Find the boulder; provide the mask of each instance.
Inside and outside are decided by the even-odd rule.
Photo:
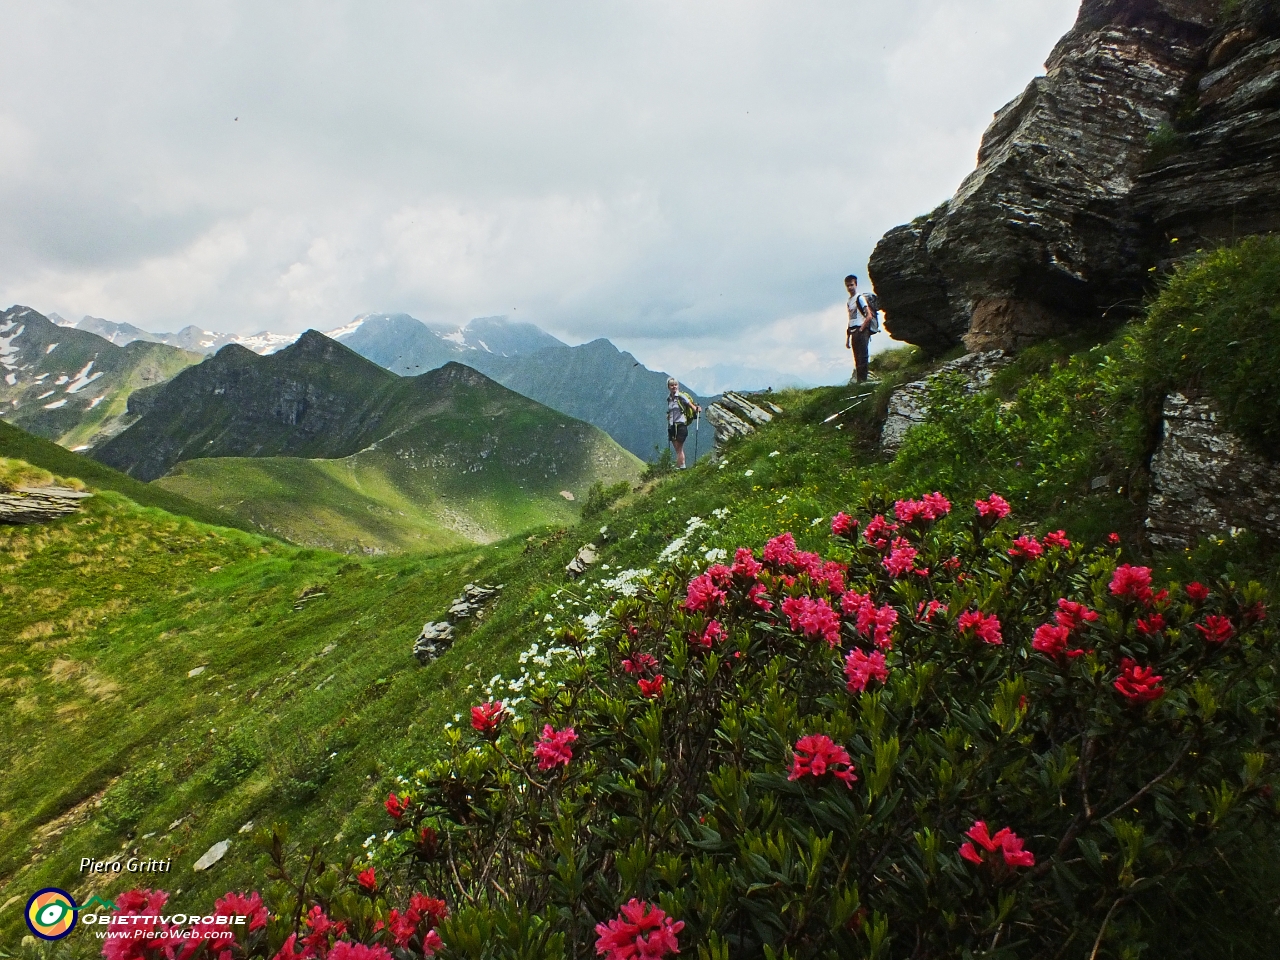
[[[446,622],[427,622],[413,644],[413,655],[421,664],[426,665],[439,657],[451,646],[454,636],[452,626]]]
[[[931,386],[939,376],[958,373],[965,378],[963,390],[968,393],[974,393],[988,386],[998,370],[1009,362],[1007,354],[1000,350],[972,353],[944,364],[936,372],[900,387],[891,394],[888,404],[888,414],[881,432],[882,451],[891,456],[896,453],[907,431],[913,426],[926,420],[929,412],[928,397]]]
[[[1280,541],[1280,467],[1248,449],[1239,438],[1223,427],[1217,407],[1210,399],[1175,393],[1166,397],[1163,407],[1163,435],[1151,465],[1152,493],[1148,500],[1147,533],[1152,545],[1161,548],[1186,548],[1205,535],[1228,534],[1235,529],[1247,529],[1272,542]]]
[[[565,568],[570,578],[576,578],[585,573],[587,567],[597,562],[597,552],[594,544],[588,543],[581,548],[575,556]]]
[[[90,493],[63,487],[45,487],[41,488],[20,488],[10,491],[0,490],[0,524],[26,524],[46,522],[66,516],[79,510],[81,500],[90,497]]]
[[[1180,106],[1185,87],[1199,65],[1219,7],[1218,0],[1085,0],[1075,25],[1050,54],[1045,76],[1033,80],[1021,95],[997,113],[981,142],[977,167],[949,201],[925,217],[888,232],[872,254],[868,269],[886,315],[885,326],[895,338],[939,354],[963,341],[972,350],[1017,349],[1036,340],[1124,318],[1139,309],[1153,256],[1148,232],[1133,207],[1131,196],[1156,134]]]
[[[767,401],[761,406],[739,393],[727,392],[707,407],[704,414],[715,431],[715,444],[719,446],[731,439],[751,433],[758,427],[770,422],[774,415],[783,413],[782,409]]]

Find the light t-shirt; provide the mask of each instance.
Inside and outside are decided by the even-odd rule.
[[[673,426],[683,423],[687,423],[687,419],[680,401],[680,397],[678,393],[675,395],[669,395],[668,402],[668,425]]]

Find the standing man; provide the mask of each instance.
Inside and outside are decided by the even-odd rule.
[[[675,449],[677,469],[686,469],[684,445],[687,438],[689,419],[698,417],[701,409],[689,396],[680,391],[678,381],[673,377],[667,380],[669,393],[667,407],[668,439]]]
[[[858,278],[854,275],[850,275],[845,278],[845,284],[848,295],[847,307],[848,315],[848,324],[846,336],[846,348],[851,348],[853,352],[854,370],[854,381],[861,384],[868,379],[869,349],[870,336],[876,332],[875,313],[868,304],[867,298],[857,292]]]

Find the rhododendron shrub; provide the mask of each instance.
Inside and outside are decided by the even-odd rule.
[[[1164,585],[1141,564],[1121,564],[1117,548],[1074,543],[1060,530],[1034,539],[998,493],[953,504],[940,494],[846,510],[803,545],[789,532],[735,552],[733,566],[695,567],[687,560],[650,578],[607,611],[590,639],[565,629],[555,641],[581,653],[561,675],[527,688],[525,708],[495,731],[447,730],[448,756],[425,768],[387,808],[396,837],[385,847],[377,882],[433,891],[460,907],[437,927],[444,955],[464,957],[897,957],[1040,957],[1137,956],[1150,917],[1162,915],[1179,880],[1226,856],[1260,818],[1275,816],[1278,653],[1262,590],[1254,584]]]

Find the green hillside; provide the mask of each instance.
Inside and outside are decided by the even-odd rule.
[[[188,517],[211,525],[249,528],[247,523],[228,512],[224,512],[154,485],[144,483],[84,456],[70,451],[58,444],[33,435],[0,420],[0,456],[24,461],[56,475],[81,479],[93,490],[113,491],[124,495],[137,504],[157,508],[179,516]]]
[[[892,512],[894,499],[942,489],[954,503],[956,549],[971,552],[972,498],[1001,490],[1013,506],[992,567],[976,576],[1013,578],[965,601],[999,606],[1023,602],[1057,576],[1084,590],[1101,577],[1097,606],[1116,560],[1149,566],[1158,584],[1200,581],[1225,594],[1225,580],[1280,585],[1280,562],[1248,535],[1212,539],[1183,554],[1141,554],[1141,487],[1091,493],[1089,478],[1103,469],[1137,477],[1150,427],[1136,401],[1150,373],[1142,345],[1150,330],[1102,344],[1053,343],[1025,352],[986,392],[950,396],[889,463],[874,442],[887,391],[923,368],[908,352],[877,358],[880,381],[851,412],[851,387],[778,394],[782,417],[723,451],[724,458],[660,480],[581,528],[543,528],[530,535],[431,556],[351,558],[206,526],[105,494],[88,501],[84,514],[39,527],[0,529],[0,758],[13,773],[0,786],[0,945],[16,946],[25,896],[47,884],[111,896],[141,881],[127,876],[78,874],[80,857],[173,857],[172,874],[144,879],[171,892],[173,909],[201,911],[226,889],[268,889],[265,860],[244,825],[285,824],[300,856],[316,846],[331,864],[372,855],[389,893],[408,893],[383,799],[421,779],[460,742],[461,758],[483,753],[467,723],[467,708],[493,696],[533,710],[570,710],[541,681],[577,677],[572,644],[616,643],[599,619],[615,600],[636,594],[641,581],[674,567],[675,579],[621,608],[647,642],[671,632],[670,672],[691,670],[686,613],[673,614],[688,578],[717,560],[791,530],[801,549],[839,555],[829,527],[836,512]],[[1182,796],[1183,780],[1161,776],[1143,796],[1197,807],[1184,821],[1201,843],[1216,820],[1246,809],[1258,814],[1253,831],[1227,838],[1204,872],[1169,887],[1137,883],[1123,852],[1135,841],[1131,825],[1101,830],[1061,855],[1060,887],[1032,878],[1063,900],[1025,921],[1051,923],[1056,911],[1081,911],[1090,936],[1072,941],[1087,956],[1104,916],[1125,916],[1110,936],[1145,940],[1152,956],[1266,958],[1276,941],[1277,837],[1259,781],[1222,762],[1222,787]],[[1062,802],[1078,803],[1074,755],[1036,773],[988,765],[980,743],[1029,750],[1052,730],[1023,731],[1016,682],[990,703],[947,702],[943,720],[922,712],[900,755],[830,726],[858,752],[856,795],[897,778],[868,818],[906,817],[980,777],[993,777],[989,803],[1015,798],[1008,781],[1035,783],[1067,770]],[[409,653],[423,621],[438,620],[468,581],[505,585],[481,618],[461,624],[453,648],[424,668]],[[1251,705],[1208,700],[1214,691],[1200,687],[1171,696],[1161,722],[1203,739],[1228,723],[1272,716],[1274,693]],[[775,879],[741,895],[748,904],[797,882],[822,835],[791,837],[780,829],[767,843],[735,858],[742,870],[774,871]],[[633,758],[600,750],[591,768],[618,771],[609,788],[620,832],[665,779],[658,758]],[[626,868],[674,913],[682,862],[627,853],[591,863],[592,884],[613,884]],[[761,771],[737,789],[721,778],[705,802],[718,805],[762,792],[792,801],[803,794],[767,758],[788,747],[762,737],[744,753]],[[1020,567],[1003,554],[1014,534],[1042,534],[1060,527],[1087,552],[1067,576],[1048,563]],[[887,882],[865,881],[857,941],[898,918],[875,913],[915,882],[916,874],[876,861]],[[894,680],[840,723],[876,725],[929,679],[894,660]],[[1006,878],[965,886],[967,924],[1029,887]],[[966,876],[954,842],[922,827],[893,841],[945,861],[948,882]],[[625,706],[627,736],[655,736],[684,720],[635,695]],[[785,687],[775,684],[741,707],[741,719],[795,724]],[[537,867],[538,896],[567,897],[573,869],[547,862]],[[598,561],[581,580],[568,580],[563,566],[588,539],[599,547]],[[920,588],[907,582],[885,589],[905,628]],[[1277,674],[1276,646],[1258,641],[1254,682]],[[972,690],[995,685],[981,644],[972,652]],[[1257,752],[1267,790],[1275,779],[1273,740],[1240,747]],[[194,860],[222,839],[231,841],[226,856],[208,872],[193,873]],[[1134,724],[1155,711],[1113,705],[1106,724]],[[744,830],[769,826],[768,799],[743,810]],[[433,886],[469,924],[482,917],[443,886]],[[1016,661],[1029,637],[1009,631],[1000,654]],[[761,642],[784,642],[787,620],[776,612]],[[1039,608],[1001,610],[1010,624],[1050,615]],[[1139,850],[1169,849],[1174,834],[1147,834]],[[1218,777],[1217,757],[1200,752],[1195,767]],[[945,928],[927,897],[910,908]],[[97,944],[78,933],[68,946],[86,957]],[[1047,863],[1052,841],[1036,835],[1029,840]],[[1149,851],[1140,868],[1157,872],[1168,865]],[[1108,679],[1095,678],[1099,697],[1116,699]],[[605,888],[611,910],[627,897],[609,885]],[[1095,769],[1092,790],[1106,790],[1106,769]],[[738,882],[727,874],[707,874],[698,883]],[[547,923],[585,923],[570,910]],[[718,850],[716,838],[700,833],[701,850]],[[1275,624],[1263,620],[1259,634],[1274,642]],[[1105,629],[1133,630],[1117,613]],[[487,956],[452,945],[446,956]],[[956,650],[952,623],[939,642]],[[644,619],[660,607],[671,625]],[[528,918],[502,930],[537,930]],[[358,910],[359,897],[329,907]],[[1014,940],[1001,955],[1022,957]],[[846,829],[842,813],[825,829]],[[267,472],[244,483],[275,482]]]
[[[58,326],[31,308],[16,306],[0,314],[0,415],[10,422],[71,449],[85,449],[119,432],[128,422],[128,397],[137,390],[162,383],[202,359],[201,355],[163,344],[136,341],[121,348],[90,332]]]

